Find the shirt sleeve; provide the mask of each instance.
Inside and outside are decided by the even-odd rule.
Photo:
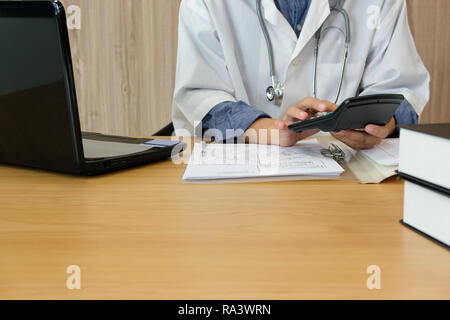
[[[257,120],[261,118],[271,118],[268,114],[254,108],[242,101],[235,102],[227,101],[218,104],[206,115],[202,121],[202,131],[205,138],[223,141],[238,138]]]
[[[400,105],[395,114],[395,117],[397,125],[402,125],[417,124],[418,122],[418,115],[410,103],[406,100],[405,99],[401,105]]]
[[[412,124],[417,124],[419,119],[418,115],[410,103],[406,100],[404,100],[395,113],[396,127],[395,131],[388,137],[391,138],[398,138],[400,134],[399,126],[403,125]]]

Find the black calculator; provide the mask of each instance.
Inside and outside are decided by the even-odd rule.
[[[364,129],[367,125],[372,124],[382,126],[387,125],[392,119],[398,108],[405,99],[404,95],[390,94],[362,96],[346,99],[337,110],[333,112],[323,116],[308,119],[304,121],[297,122],[289,126],[289,129],[297,133],[310,130],[319,129],[324,132],[338,132],[344,130],[349,130]]]

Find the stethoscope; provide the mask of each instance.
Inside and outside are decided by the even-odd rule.
[[[263,17],[261,4],[262,0],[256,0],[258,17],[266,43],[267,47],[270,69],[270,74],[272,85],[267,88],[266,93],[266,97],[269,102],[275,102],[276,105],[281,105],[284,96],[285,88],[283,83],[278,81],[277,80],[275,72],[273,50],[271,39],[268,32],[266,24]],[[343,60],[339,85],[337,95],[334,104],[338,102],[342,89],[347,62],[351,39],[350,26],[350,21],[349,16],[345,9],[342,9],[341,0],[336,0],[335,6],[331,6],[331,10],[341,14],[344,18],[345,22],[345,42]],[[316,45],[314,51],[313,87],[313,97],[317,99],[317,73],[320,41],[322,32],[323,32],[330,28],[335,28],[344,33],[340,28],[331,26],[324,29],[323,26],[317,31],[315,36],[316,40]]]

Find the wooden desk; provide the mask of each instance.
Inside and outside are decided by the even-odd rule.
[[[0,299],[26,298],[87,299],[96,298],[121,299],[337,299],[450,298],[450,253],[444,249],[400,225],[403,199],[403,183],[393,179],[379,185],[361,185],[355,182],[321,181],[226,185],[187,185],[180,181],[185,168],[169,161],[95,178],[76,177],[10,167],[0,166]],[[66,285],[66,268],[70,265],[81,266],[82,290],[67,290]],[[368,290],[366,269],[370,264],[381,267],[381,290]]]

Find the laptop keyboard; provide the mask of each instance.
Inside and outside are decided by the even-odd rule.
[[[125,156],[143,152],[153,149],[154,147],[145,145],[126,143],[103,141],[87,139],[82,139],[85,159],[92,160],[105,158],[109,158]]]

